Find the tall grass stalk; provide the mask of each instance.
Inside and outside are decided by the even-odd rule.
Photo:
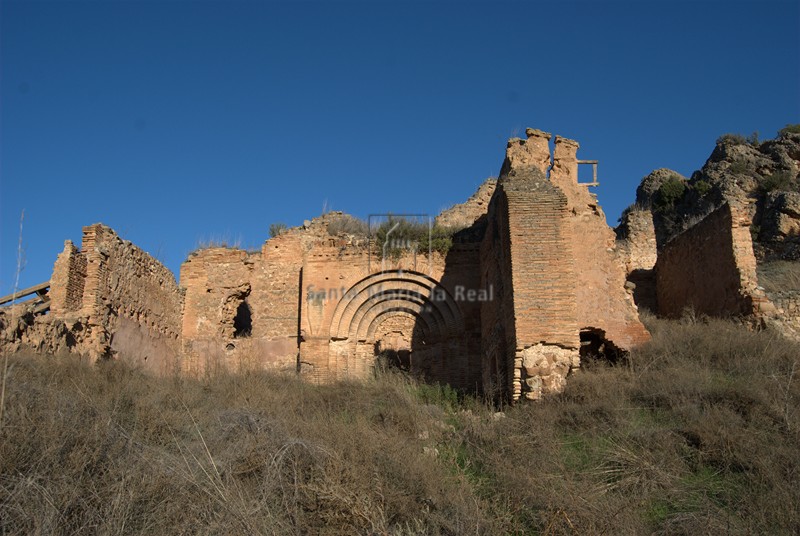
[[[14,285],[12,296],[11,321],[13,323],[17,321],[13,313],[14,309],[13,307],[19,287],[19,279],[23,266],[22,262],[23,252],[22,244],[23,240],[24,208],[20,214],[19,229],[18,245],[17,254],[17,261]],[[2,429],[5,410],[5,398],[8,369],[8,350],[3,351],[3,365],[2,384],[0,387],[0,429]]]

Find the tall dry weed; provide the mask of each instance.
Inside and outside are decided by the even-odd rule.
[[[646,319],[654,340],[615,365],[593,360],[569,378],[566,391],[534,404],[519,404],[500,412],[478,399],[441,386],[425,385],[399,373],[386,372],[371,380],[314,386],[289,377],[245,369],[235,373],[219,371],[202,378],[155,378],[122,363],[106,362],[91,366],[77,360],[27,356],[12,356],[8,379],[6,424],[0,432],[0,534],[146,533],[249,534],[788,534],[800,532],[799,383],[795,378],[798,346],[764,332],[750,332],[733,323],[699,319],[687,322]]]

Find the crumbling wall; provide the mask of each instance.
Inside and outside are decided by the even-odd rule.
[[[207,338],[232,338],[234,333],[234,318],[238,304],[245,300],[250,294],[253,267],[255,262],[247,252],[241,249],[220,247],[213,247],[192,252],[181,267],[180,284],[185,293],[182,329],[182,336],[189,340]]]
[[[51,279],[51,289],[49,293],[51,304],[51,314],[59,315],[81,310],[86,274],[86,256],[81,254],[79,250],[70,240],[66,240],[63,252],[59,254],[55,263]]]
[[[405,251],[396,258],[381,259],[376,245],[366,240],[362,224],[330,226],[342,214],[328,214],[266,241],[259,253],[227,248],[209,248],[193,253],[181,267],[179,287],[169,271],[151,257],[100,224],[85,227],[81,251],[68,242],[54,267],[51,316],[32,328],[4,321],[3,330],[20,339],[40,328],[58,338],[64,330],[73,335],[68,349],[96,357],[114,356],[138,359],[163,371],[177,365],[184,372],[198,373],[215,368],[267,368],[295,371],[316,382],[369,376],[381,352],[424,378],[471,390],[482,385],[489,395],[534,399],[562,388],[568,373],[578,365],[584,343],[623,351],[648,339],[630,294],[625,289],[626,264],[645,263],[649,251],[619,248],[594,195],[578,182],[577,142],[556,136],[552,158],[549,134],[528,128],[526,140],[510,139],[499,180],[485,182],[468,201],[442,213],[437,220],[439,226],[466,227],[453,236],[453,245],[446,254]],[[49,339],[41,345],[54,348]]]
[[[626,287],[626,272],[623,255],[618,251],[614,231],[607,225],[605,216],[594,193],[590,192],[587,185],[578,183],[578,142],[556,136],[550,181],[566,194],[569,214],[570,240],[575,261],[575,287],[578,306],[577,322],[582,332],[601,333],[603,338],[618,349],[626,350],[648,341],[650,336],[639,319],[638,310],[631,294]]]
[[[86,318],[90,332],[90,354],[95,357],[114,356],[139,362],[148,367],[164,373],[175,369],[179,348],[180,322],[182,303],[182,296],[172,273],[158,261],[130,242],[122,239],[109,227],[99,224],[84,227],[81,252],[86,260],[86,273],[80,314]],[[149,348],[143,349],[138,343],[143,337],[153,341]],[[121,324],[126,326],[125,335],[116,336]]]
[[[183,354],[183,370],[192,373],[206,372],[218,368],[234,369],[246,367],[296,370],[297,364],[297,319],[301,254],[298,241],[287,234],[267,241],[260,252],[248,252],[240,249],[219,247],[197,250],[181,265],[180,284],[186,294],[182,325]]]
[[[537,398],[543,394],[560,390],[569,371],[578,365],[582,334],[600,338],[611,348],[623,351],[649,340],[649,335],[639,320],[637,308],[625,287],[625,265],[616,248],[614,232],[608,227],[595,195],[578,182],[577,142],[556,136],[552,162],[549,147],[550,134],[534,129],[527,129],[527,140],[511,139],[496,190],[490,206],[488,227],[481,253],[484,280],[503,287],[500,303],[484,304],[482,311],[482,344],[484,360],[484,383],[490,382],[494,370],[510,390],[512,398]]]
[[[489,203],[496,187],[497,182],[496,179],[488,179],[483,182],[475,193],[465,202],[454,206],[441,212],[435,219],[435,224],[443,227],[464,228],[470,226],[487,213]]]
[[[162,374],[174,370],[178,360],[182,297],[172,273],[159,262],[139,248],[117,236],[109,227],[96,224],[83,228],[82,246],[79,251],[69,240],[55,262],[50,290],[51,308],[49,314],[36,316],[23,310],[6,310],[4,323],[11,334],[3,346],[13,350],[26,349],[44,353],[70,352],[84,355],[93,360],[111,357],[133,361]]]
[[[590,192],[587,185],[578,182],[578,142],[559,136],[555,137],[553,154],[551,160],[549,145],[551,134],[535,129],[526,129],[527,140],[513,139],[509,141],[503,173],[526,166],[533,166],[549,177],[549,182],[560,190],[566,198],[567,219],[565,224],[575,268],[574,288],[577,305],[577,322],[579,329],[603,333],[604,338],[620,349],[628,349],[649,340],[649,335],[638,317],[638,311],[631,295],[626,289],[626,273],[623,254],[618,251],[614,232],[607,224],[596,195]]]
[[[447,383],[457,388],[476,389],[479,384],[479,308],[477,292],[480,281],[476,268],[478,264],[476,244],[455,244],[447,254],[406,251],[383,260],[376,244],[366,244],[345,236],[331,237],[320,231],[315,241],[309,241],[302,270],[302,293],[300,317],[300,353],[301,373],[315,381],[322,382],[337,379],[369,377],[381,353],[394,358],[411,373],[432,381]],[[315,236],[314,229],[325,225],[323,220],[312,221],[309,236]]]
[[[579,365],[579,337],[575,288],[575,270],[568,217],[566,195],[546,179],[545,174],[550,167],[549,134],[528,128],[528,140],[513,139],[509,141],[507,155],[490,209],[488,228],[481,248],[481,263],[485,284],[498,287],[498,300],[484,304],[481,311],[483,363],[485,389],[492,390],[495,375],[511,398],[538,398],[543,394],[560,390],[569,371]]]
[[[276,358],[284,361],[289,360],[296,367],[297,359],[298,329],[300,310],[302,268],[305,255],[310,246],[308,234],[298,231],[292,231],[273,238],[265,242],[261,251],[261,260],[254,270],[254,290],[251,301],[255,310],[259,311],[260,320],[258,325],[254,327],[254,337],[260,337],[270,341],[275,347]]]
[[[0,347],[4,352],[13,353],[22,351],[38,353],[48,355],[58,355],[70,353],[87,354],[89,333],[85,322],[78,318],[60,318],[53,314],[43,315],[34,314],[27,305],[23,303],[0,309]]]
[[[757,288],[756,259],[754,255],[750,230],[750,211],[743,207],[726,203],[693,226],[668,242],[659,255],[656,268],[659,314],[669,317],[679,317],[688,309],[692,309],[695,313],[713,316],[749,315],[758,314],[762,304],[767,301],[762,291]]]
[[[297,358],[296,315],[292,327],[280,326],[281,308],[284,304],[275,290],[280,281],[271,281],[263,263],[263,253],[218,247],[200,250],[190,255],[181,267],[180,283],[185,292],[185,301],[182,326],[183,348],[183,370],[190,373],[209,372],[217,368],[263,367],[295,370]],[[293,272],[288,264],[280,275],[284,278],[299,277],[299,270]],[[293,298],[295,312],[298,300],[296,294]]]
[[[535,399],[546,393],[560,391],[570,370],[579,365],[579,342],[573,251],[570,241],[566,198],[562,192],[547,181],[539,169],[530,167],[511,170],[504,180],[503,189],[508,201],[508,217],[515,339],[507,342],[509,350],[513,349],[514,374],[512,388],[512,398],[525,397]]]
[[[216,362],[227,357],[225,349],[235,335],[234,320],[239,306],[246,303],[251,291],[251,283],[254,261],[246,251],[234,248],[214,247],[194,251],[182,265],[180,271],[180,285],[184,292],[184,306],[181,331],[183,352],[182,370],[186,372],[200,372],[208,370],[211,364],[222,365]],[[252,314],[250,324],[257,324],[257,314]]]
[[[644,308],[657,313],[657,296],[655,272],[655,266],[657,258],[657,243],[652,213],[648,210],[632,208],[624,213],[620,226],[616,229],[617,235],[617,248],[625,264],[625,270],[627,274],[628,286],[633,292],[634,301],[640,309]]]

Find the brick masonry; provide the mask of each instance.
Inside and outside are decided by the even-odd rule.
[[[100,223],[83,228],[82,244],[80,250],[68,241],[55,263],[51,281],[51,312],[37,325],[42,341],[38,344],[50,348],[65,348],[71,351],[88,355],[95,359],[112,356],[137,362],[158,373],[168,373],[179,368],[182,302],[182,294],[171,271],[148,254],[129,242],[122,239],[110,228]],[[67,342],[61,345],[57,340],[63,336]],[[69,333],[64,332],[67,325]]]
[[[617,247],[623,257],[628,281],[628,288],[632,291],[635,302],[640,309],[644,308],[653,313],[658,312],[655,267],[658,253],[656,236],[652,213],[648,210],[633,208],[623,214],[621,224],[617,229],[618,236]]]
[[[755,259],[750,231],[750,215],[752,211],[747,207],[726,203],[690,228],[668,242],[659,254],[656,269],[659,314],[669,317],[679,317],[688,310],[711,316],[747,316],[771,313],[774,309],[758,286]]]
[[[527,129],[527,140],[513,139],[509,141],[497,188],[489,210],[489,228],[482,247],[482,267],[486,279],[503,288],[500,303],[484,305],[482,312],[483,369],[485,381],[500,381],[486,387],[510,393],[512,398],[535,398],[561,389],[568,374],[579,366],[582,341],[587,335],[600,337],[610,346],[625,350],[648,341],[649,334],[639,320],[636,305],[626,287],[625,255],[618,251],[614,233],[608,226],[594,194],[578,181],[577,142],[556,135],[552,160],[549,145],[552,135],[539,130]]]
[[[578,181],[577,142],[556,136],[551,156],[549,134],[529,128],[526,139],[510,139],[498,181],[487,180],[468,201],[441,213],[437,225],[462,228],[447,254],[410,251],[382,261],[375,244],[362,234],[337,231],[346,215],[331,212],[268,240],[258,252],[231,248],[207,248],[196,251],[181,265],[179,285],[161,263],[99,223],[85,228],[80,250],[68,242],[55,264],[51,282],[52,310],[40,324],[53,333],[71,332],[73,339],[67,349],[96,359],[112,357],[137,360],[162,373],[178,370],[195,375],[219,368],[266,368],[297,373],[314,382],[367,377],[382,359],[427,379],[507,399],[536,398],[562,389],[568,375],[578,367],[587,334],[623,351],[649,340],[625,281],[627,254],[620,251],[594,195]]]

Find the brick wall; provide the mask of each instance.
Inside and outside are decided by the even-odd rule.
[[[640,321],[637,308],[632,295],[626,288],[625,253],[618,251],[615,233],[607,224],[605,216],[595,194],[590,191],[588,186],[577,182],[578,177],[577,142],[557,136],[555,140],[553,167],[550,173],[550,181],[564,193],[567,199],[569,238],[575,263],[575,277],[574,281],[577,304],[577,323],[580,330],[602,334],[602,338],[621,349],[629,349],[650,340],[649,334]]]
[[[60,315],[81,310],[86,274],[86,258],[72,242],[67,240],[63,251],[59,254],[55,263],[51,280],[51,289],[49,293],[51,304],[51,314]]]
[[[138,362],[149,368],[162,373],[174,370],[178,360],[182,296],[172,273],[158,261],[139,248],[117,236],[111,228],[99,224],[84,227],[80,251],[68,240],[64,250],[57,258],[51,280],[51,322],[67,325],[72,333],[68,338],[71,351],[86,354],[91,358],[114,357]]]
[[[653,312],[657,312],[657,296],[655,272],[655,265],[657,258],[657,244],[652,214],[649,210],[638,210],[634,209],[626,212],[620,225],[617,229],[618,238],[617,247],[624,260],[628,281],[633,284],[633,297],[638,307],[643,307]]]
[[[508,216],[508,201],[503,188],[499,186],[491,200],[488,212],[488,226],[480,247],[481,286],[494,288],[494,299],[482,303],[480,311],[481,347],[481,383],[483,391],[492,398],[511,397],[515,387],[519,388],[516,397],[521,393],[519,382],[515,382],[515,368],[514,357],[516,346],[515,325],[513,319],[513,286],[511,276],[510,240]]]
[[[578,366],[582,332],[589,332],[624,350],[648,339],[630,295],[625,289],[626,262],[631,263],[631,252],[620,252],[595,196],[577,182],[577,142],[556,136],[553,156],[549,150],[550,134],[528,128],[526,140],[510,139],[498,183],[487,180],[470,200],[441,214],[439,225],[467,226],[447,254],[408,253],[382,262],[374,246],[344,226],[332,237],[327,226],[344,215],[330,213],[266,241],[259,252],[214,247],[193,253],[182,266],[179,287],[170,272],[157,261],[101,224],[85,227],[81,251],[68,243],[56,263],[53,276],[53,316],[73,316],[80,324],[81,348],[98,357],[112,354],[145,360],[164,371],[177,363],[184,372],[201,372],[216,368],[252,367],[296,371],[318,382],[370,375],[379,352],[393,352],[414,372],[433,380],[472,390],[480,385],[492,395],[533,398],[561,389],[569,371]]]
[[[498,302],[484,304],[482,311],[483,333],[484,378],[491,383],[491,376],[498,373],[512,398],[538,398],[544,393],[559,390],[570,369],[577,365],[579,342],[576,314],[573,256],[569,240],[565,195],[548,182],[541,171],[534,166],[510,167],[509,173],[501,178],[490,215],[490,226],[484,241],[482,256],[487,283],[502,287]]]
[[[545,393],[561,390],[568,372],[579,365],[580,334],[584,332],[601,338],[615,348],[625,350],[647,341],[650,336],[639,320],[636,306],[626,287],[624,257],[617,251],[614,232],[609,228],[595,195],[578,182],[577,142],[556,136],[551,166],[549,147],[550,134],[528,128],[526,140],[510,139],[496,192],[490,205],[488,228],[481,251],[481,267],[484,280],[502,289],[498,303],[484,304],[481,312],[484,383],[489,390],[500,384],[514,398],[537,398]]]
[[[181,267],[180,284],[185,290],[185,303],[182,324],[184,371],[199,372],[216,367],[259,367],[283,370],[297,370],[298,324],[302,249],[301,236],[295,232],[289,232],[267,241],[259,253],[229,248],[207,248],[193,253]],[[249,316],[248,331],[237,331],[235,319],[243,308]]]
[[[749,211],[742,207],[725,204],[696,224],[667,243],[659,255],[656,268],[659,314],[670,317],[680,317],[688,307],[697,313],[713,316],[748,315],[756,313],[757,291],[756,260],[753,252],[750,228]]]
[[[487,213],[489,203],[496,187],[496,179],[487,179],[469,199],[464,203],[458,204],[441,212],[436,218],[435,223],[441,226],[448,227],[463,228],[471,226],[474,222]]]
[[[463,244],[453,246],[446,258],[436,252],[430,257],[425,253],[408,253],[381,263],[377,249],[370,251],[367,247],[344,243],[345,239],[322,237],[308,248],[302,270],[303,292],[300,315],[300,362],[314,381],[364,377],[371,374],[377,357],[382,351],[403,352],[408,358],[406,365],[413,374],[461,388],[475,389],[479,383],[479,303],[460,299],[468,289],[477,289],[480,282],[477,270],[477,245]]]

